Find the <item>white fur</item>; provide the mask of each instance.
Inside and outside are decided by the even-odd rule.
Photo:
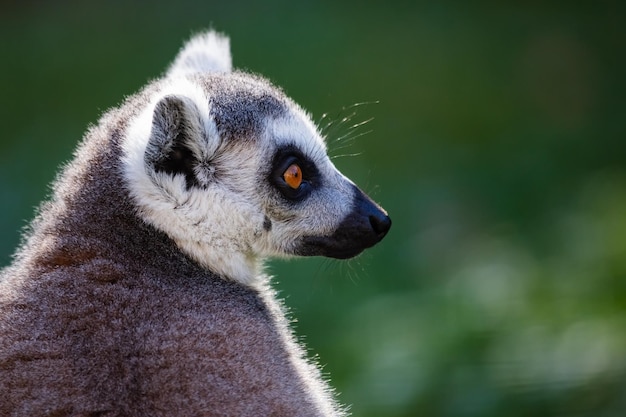
[[[230,52],[230,47],[229,38],[214,31],[210,31],[193,37],[181,50],[175,60],[168,70],[167,76],[170,77],[182,76],[195,73],[214,72],[230,72],[232,69],[232,60]]]
[[[205,190],[187,190],[183,176],[172,176],[166,173],[157,173],[147,168],[144,161],[144,156],[150,136],[155,105],[165,96],[175,95],[192,101],[198,110],[202,124],[198,140],[194,141],[195,153],[207,158],[217,153],[221,143],[215,124],[209,116],[209,100],[200,89],[188,80],[179,78],[172,81],[155,97],[130,127],[124,145],[124,174],[129,186],[130,192],[138,207],[140,216],[170,236],[184,252],[201,264],[219,274],[249,285],[262,280],[260,261],[244,243],[240,231],[249,229],[251,208],[245,209],[249,204],[226,189],[212,186]],[[263,215],[259,214],[258,225],[263,223]]]

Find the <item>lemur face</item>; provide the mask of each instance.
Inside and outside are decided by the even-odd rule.
[[[254,279],[261,259],[272,256],[304,256],[319,255],[337,258],[349,258],[380,241],[390,229],[391,221],[385,212],[336,169],[326,154],[325,143],[306,113],[266,80],[244,73],[227,73],[188,76],[168,82],[132,125],[125,143],[125,175],[140,217],[168,234],[185,253],[214,272],[249,285]]]
[[[338,171],[327,156],[325,145],[319,134],[304,112],[295,107],[294,111],[269,123],[263,135],[270,151],[269,167],[258,180],[267,182],[262,200],[262,206],[268,217],[267,245],[278,255],[321,255],[336,258],[350,258],[380,241],[390,228],[391,222],[386,213],[347,178]]]

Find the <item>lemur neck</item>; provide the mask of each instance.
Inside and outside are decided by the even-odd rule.
[[[207,269],[221,277],[234,281],[249,287],[255,288],[265,283],[267,279],[263,272],[263,260],[253,255],[244,253],[234,248],[223,246],[177,239],[176,243],[179,248],[203,267]]]

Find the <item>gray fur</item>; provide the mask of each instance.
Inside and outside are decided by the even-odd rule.
[[[221,134],[231,139],[240,138],[249,138],[256,134],[268,118],[276,118],[286,113],[288,105],[282,93],[262,78],[243,73],[235,72],[226,77],[202,77],[201,82],[209,93],[212,106],[211,110]]]
[[[0,285],[0,416],[340,416],[346,414],[292,335],[284,310],[263,274],[248,282],[237,271],[255,270],[256,259],[248,269],[224,264],[240,258],[228,251],[241,251],[246,257],[299,252],[294,247],[276,248],[271,237],[274,233],[297,242],[305,230],[332,230],[331,224],[352,224],[348,218],[330,220],[334,197],[353,200],[354,187],[347,185],[331,190],[319,190],[310,200],[318,219],[296,218],[294,208],[280,202],[261,166],[246,168],[250,160],[270,161],[273,147],[268,144],[268,124],[301,112],[282,92],[261,78],[241,73],[198,74],[207,68],[194,68],[194,61],[222,71],[230,68],[230,57],[224,54],[225,39],[211,32],[200,36],[220,46],[219,54],[204,50],[201,59],[184,50],[167,77],[151,84],[108,113],[85,136],[74,157],[54,183],[52,200],[43,204],[11,266],[2,270]],[[231,221],[229,217],[189,219],[178,213],[194,198],[224,206],[222,212],[236,216],[228,200],[230,193],[249,210],[260,210],[257,223],[246,216],[251,232],[227,229],[196,252],[189,242],[180,242],[193,228],[175,237],[177,225],[217,228]],[[209,98],[212,120],[204,120],[198,102],[181,95],[166,95],[153,104],[179,72]],[[154,105],[140,170],[129,171],[128,143],[135,135],[133,128]],[[162,192],[165,202],[174,201],[173,209],[152,217],[144,199]],[[179,142],[190,145],[189,155],[171,165],[159,165]],[[371,205],[358,212],[373,224],[376,215],[388,224],[388,218]],[[175,189],[179,167],[185,167],[187,189]],[[145,170],[146,182],[135,184],[127,174]],[[359,251],[380,240],[388,228],[383,233],[361,244]],[[244,174],[232,172],[231,165],[239,159]],[[192,40],[193,50],[201,49],[201,40]],[[219,208],[203,206],[208,216]],[[175,191],[188,198],[177,203]],[[328,181],[339,175],[328,170]],[[206,262],[199,255],[211,254]]]

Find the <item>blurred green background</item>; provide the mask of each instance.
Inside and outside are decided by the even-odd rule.
[[[626,3],[620,2],[450,2],[303,1],[223,2],[183,1],[170,2],[3,1],[0,7],[0,237],[0,263],[5,266],[19,241],[19,230],[27,223],[62,162],[67,161],[86,128],[104,111],[162,73],[184,41],[195,31],[211,26],[230,35],[235,66],[262,74],[281,86],[323,125],[335,163],[389,211],[395,225],[382,243],[351,262],[310,259],[271,263],[270,269],[297,322],[297,330],[321,365],[356,416],[625,416],[626,409]]]

